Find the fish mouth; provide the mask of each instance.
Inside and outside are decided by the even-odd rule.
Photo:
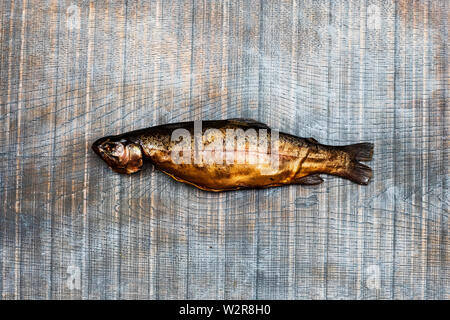
[[[101,156],[101,152],[100,151],[99,146],[98,146],[94,144],[91,146],[91,147],[94,152],[99,156]]]
[[[107,141],[104,139],[100,139],[95,142],[94,142],[92,146],[92,150],[99,156],[99,158],[103,160],[111,169],[115,171],[120,172],[121,168],[118,167],[116,162],[115,164],[102,147],[103,142]]]
[[[107,140],[103,138],[99,138],[101,139],[98,139],[93,143],[91,147],[94,152],[99,156],[102,158],[104,157],[104,153],[101,147],[102,143],[106,141]]]
[[[117,165],[116,164],[112,162],[112,161],[102,146],[104,142],[105,142],[109,139],[101,138],[100,138],[93,143],[91,147],[92,149],[99,157],[101,159],[111,168],[113,168]]]

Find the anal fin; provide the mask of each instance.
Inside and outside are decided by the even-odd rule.
[[[324,180],[318,174],[315,174],[307,176],[301,178],[295,179],[294,183],[304,185],[316,185],[322,183]]]

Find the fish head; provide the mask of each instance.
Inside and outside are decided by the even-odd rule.
[[[143,163],[143,157],[141,148],[139,144],[127,140],[119,137],[112,136],[99,139],[93,143],[92,148],[97,155],[104,160],[113,171],[120,173],[125,173],[130,174],[141,170]]]

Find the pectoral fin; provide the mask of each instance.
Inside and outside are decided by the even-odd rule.
[[[294,183],[304,185],[315,185],[319,184],[323,182],[323,179],[317,174],[313,174],[315,175],[311,175],[296,179]]]

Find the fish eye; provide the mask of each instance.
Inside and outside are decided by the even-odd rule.
[[[102,149],[106,152],[110,152],[114,147],[111,142],[104,142],[101,146]]]
[[[102,144],[101,148],[106,157],[115,162],[121,162],[124,151],[124,147],[122,143],[118,142],[107,141]]]
[[[123,151],[123,147],[121,143],[113,142],[108,142],[110,141],[106,142],[102,145],[102,149],[106,152],[110,153],[119,154]]]

